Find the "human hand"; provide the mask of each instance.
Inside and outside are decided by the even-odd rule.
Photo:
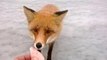
[[[32,47],[30,49],[30,54],[26,54],[19,56],[16,57],[15,60],[44,60],[44,58],[42,54]]]
[[[15,57],[15,59],[13,60],[31,60],[31,55],[29,54],[26,54],[22,55]]]

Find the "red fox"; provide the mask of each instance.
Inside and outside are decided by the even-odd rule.
[[[44,6],[41,10],[37,12],[25,6],[24,7],[24,12],[27,18],[28,23],[28,27],[31,34],[32,39],[33,37],[34,43],[34,47],[39,50],[40,50],[46,46],[48,43],[49,47],[48,54],[47,53],[48,57],[47,55],[47,60],[51,60],[51,55],[53,48],[54,43],[56,39],[56,37],[57,39],[59,35],[62,27],[62,21],[64,17],[68,11],[69,10],[59,11],[57,7],[51,4],[47,4],[49,5]]]

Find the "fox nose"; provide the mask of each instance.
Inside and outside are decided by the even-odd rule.
[[[39,50],[42,46],[42,44],[41,43],[37,43],[36,46]]]

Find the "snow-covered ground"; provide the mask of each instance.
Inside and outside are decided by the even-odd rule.
[[[25,53],[29,51],[29,47],[33,45],[32,40],[29,36],[29,34],[27,28],[27,23],[26,18],[23,12],[23,7],[24,5],[29,7],[38,11],[40,9],[45,5],[48,4],[54,4],[56,5],[62,10],[68,9],[69,11],[65,19],[64,20],[64,26],[60,37],[55,44],[53,52],[53,56],[52,59],[55,60],[107,60],[107,0],[0,0],[0,60],[13,60],[14,57],[20,54]]]

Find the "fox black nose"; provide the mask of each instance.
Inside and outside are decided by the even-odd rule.
[[[42,44],[41,43],[37,43],[36,46],[38,49],[42,47]]]

